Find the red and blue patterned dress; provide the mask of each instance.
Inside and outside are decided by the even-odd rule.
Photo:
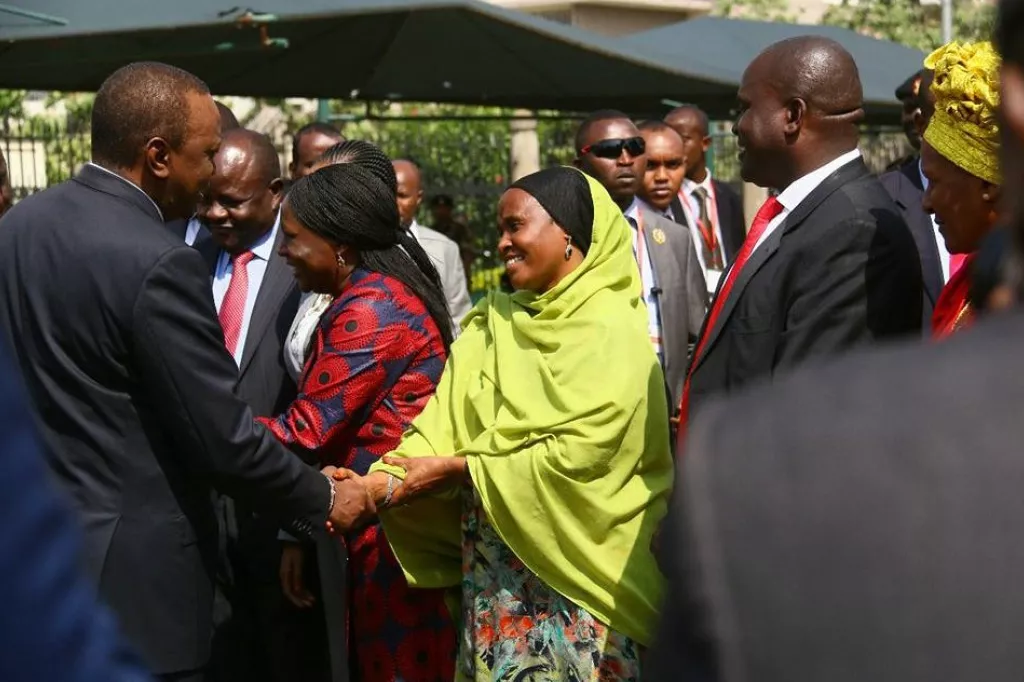
[[[401,436],[434,393],[447,357],[439,330],[420,299],[397,279],[357,268],[345,288],[321,317],[299,386],[299,395],[286,412],[274,420],[260,420],[284,443],[309,453],[323,466],[334,465],[365,475],[373,462],[396,448]],[[349,555],[349,648],[353,680],[364,682],[450,682],[454,677],[456,637],[452,618],[444,602],[444,590],[410,589],[379,523],[345,537]]]

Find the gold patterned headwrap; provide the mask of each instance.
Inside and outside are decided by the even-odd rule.
[[[936,49],[923,61],[926,68],[934,69],[934,80],[930,88],[935,100],[935,111],[924,134],[925,141],[945,158],[973,175],[1000,186],[1002,178],[999,165],[999,132],[996,115],[999,102],[999,77],[1000,57],[990,42],[963,43],[955,41]]]

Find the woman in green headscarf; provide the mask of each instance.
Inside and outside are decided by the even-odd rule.
[[[516,293],[492,293],[468,315],[436,393],[393,453],[362,479],[379,510],[385,533],[412,587],[452,587],[461,600],[462,632],[457,678],[473,680],[638,680],[641,650],[649,644],[662,582],[649,546],[657,524],[664,515],[673,473],[664,382],[648,337],[648,325],[628,225],[604,188],[575,169],[554,168],[524,178],[506,190],[499,204],[499,250]]]

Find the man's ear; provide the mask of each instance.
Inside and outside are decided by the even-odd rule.
[[[170,146],[164,138],[159,137],[155,137],[147,141],[144,151],[144,163],[149,174],[161,179],[166,179],[170,173],[170,162],[169,160]]]

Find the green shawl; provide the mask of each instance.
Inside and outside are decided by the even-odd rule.
[[[632,252],[630,228],[604,188],[587,178],[595,208],[592,243],[582,264],[547,293],[492,293],[469,314],[433,398],[412,425],[392,457],[464,456],[490,522],[507,545],[540,580],[614,629],[648,646],[662,592],[662,579],[650,549],[651,537],[664,514],[674,473],[663,375],[649,340],[647,312],[642,301],[640,277]],[[452,491],[380,513],[385,532],[411,586],[450,587],[461,583],[460,491]],[[378,463],[372,469],[403,475],[403,470]]]

